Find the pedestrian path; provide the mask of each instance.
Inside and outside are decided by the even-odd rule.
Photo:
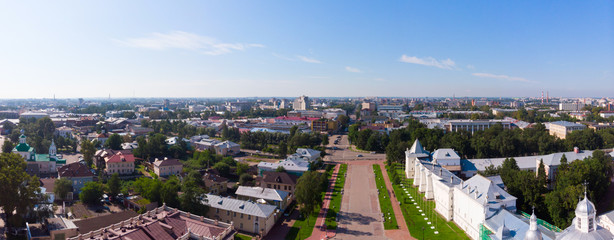
[[[337,175],[339,171],[340,164],[336,164],[336,165],[331,176],[332,181],[330,181],[329,186],[325,195],[322,206],[318,215],[311,237],[306,238],[312,240],[321,239],[325,239],[331,237],[335,235],[335,230],[327,230],[325,223],[326,217],[332,197],[332,194],[334,190],[334,185],[337,179]]]
[[[395,215],[396,219],[399,229],[387,230],[386,229],[385,234],[388,238],[393,239],[405,240],[406,239],[416,239],[411,236],[406,224],[402,211],[400,207],[399,202],[394,193],[393,187],[383,162],[379,162],[380,167],[383,174],[387,190],[389,192],[390,200],[392,201],[392,205]]]

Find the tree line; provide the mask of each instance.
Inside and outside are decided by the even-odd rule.
[[[517,198],[517,208],[528,213],[534,206],[537,215],[563,229],[570,225],[575,215],[574,211],[580,198],[583,198],[585,189],[591,202],[598,203],[603,198],[610,184],[609,180],[612,176],[612,170],[613,164],[610,156],[599,150],[593,152],[592,156],[582,160],[577,160],[569,163],[565,155],[562,156],[558,170],[553,182],[548,182],[544,164],[540,162],[536,172],[520,170],[514,158],[507,158],[501,167],[489,166],[485,171],[479,173],[485,176],[500,175],[506,187],[506,191]],[[550,190],[547,185],[553,186]]]
[[[449,132],[444,133],[443,129],[429,129],[424,125],[415,120],[409,120],[407,127],[391,131],[389,138],[389,142],[386,146],[387,161],[392,162],[400,162],[404,160],[404,151],[412,145],[414,140],[419,139],[425,149],[431,151],[440,148],[453,148],[463,158],[484,158],[520,156],[542,155],[565,151],[572,151],[574,147],[591,150],[614,147],[614,129],[607,129],[595,131],[591,129],[573,131],[564,139],[559,139],[551,135],[542,123],[535,124],[533,128],[519,129],[504,129],[499,123],[483,131],[478,131],[473,134],[467,131]],[[352,142],[357,145],[368,141],[367,135],[362,130],[355,133],[356,140]]]

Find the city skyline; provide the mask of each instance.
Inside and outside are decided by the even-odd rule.
[[[183,2],[163,3],[110,1],[105,3],[84,2],[24,3],[3,2],[0,11],[0,21],[7,23],[1,27],[7,37],[0,39],[0,76],[6,89],[17,89],[21,91],[6,91],[0,98],[104,98],[110,94],[112,98],[188,98],[259,97],[273,96],[290,97],[305,95],[312,97],[380,96],[385,97],[539,97],[541,91],[548,92],[550,97],[611,97],[614,79],[614,2],[602,1],[561,4],[557,2],[472,3],[394,2],[384,4],[351,2],[347,1],[295,3],[283,2]]]

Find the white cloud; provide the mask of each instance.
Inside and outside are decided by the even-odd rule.
[[[226,54],[235,51],[242,51],[251,48],[261,48],[266,47],[262,44],[246,43],[228,43],[220,42],[214,38],[203,36],[197,34],[180,31],[173,31],[169,33],[158,33],[156,32],[147,37],[137,38],[130,38],[123,40],[114,40],[123,45],[131,47],[152,49],[156,50],[179,49],[195,51],[210,55],[217,55]]]
[[[346,71],[356,73],[360,73],[363,72],[359,69],[348,66],[346,66],[345,69]]]
[[[505,80],[511,81],[528,82],[533,82],[531,81],[521,77],[514,77],[506,75],[499,75],[488,73],[474,73],[471,75],[484,78],[489,78]]]
[[[402,55],[402,57],[398,60],[402,62],[417,64],[421,65],[437,67],[442,69],[446,69],[450,70],[456,68],[456,66],[455,62],[450,59],[438,60],[432,57],[420,58],[413,56]]]
[[[378,82],[382,82],[387,81],[383,78],[375,78],[374,80]]]
[[[467,65],[466,67],[469,69],[475,69],[475,66],[473,65]]]
[[[322,62],[316,59],[307,57],[305,56],[299,55],[295,56],[300,60],[308,63],[322,63]]]

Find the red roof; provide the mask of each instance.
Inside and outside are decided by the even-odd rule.
[[[135,162],[135,158],[133,154],[123,154],[122,152],[118,152],[118,153],[112,156],[106,158],[105,161],[108,163],[131,162]]]
[[[298,117],[293,117],[281,116],[274,119],[278,120],[293,121],[311,121],[321,119],[319,118]]]

